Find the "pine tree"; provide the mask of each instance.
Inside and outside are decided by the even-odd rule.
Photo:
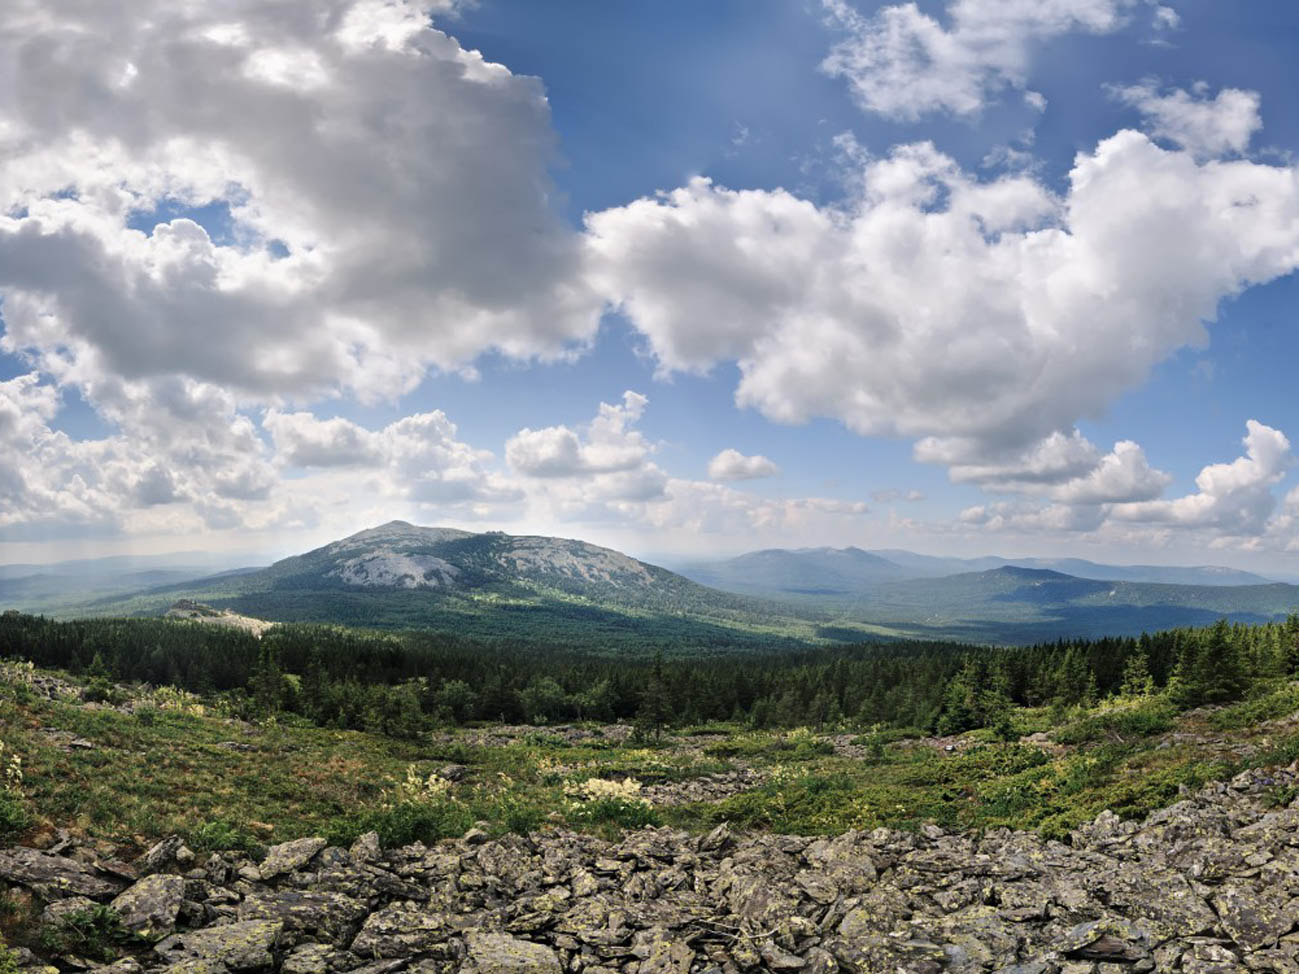
[[[1120,692],[1121,696],[1131,698],[1139,698],[1148,696],[1154,692],[1154,682],[1149,670],[1147,655],[1140,649],[1131,655],[1125,665]]]
[[[641,705],[636,718],[643,728],[653,731],[655,741],[660,741],[663,728],[671,714],[667,683],[664,677],[662,652],[657,652],[642,695]]]

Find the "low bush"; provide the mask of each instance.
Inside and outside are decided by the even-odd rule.
[[[1299,683],[1291,683],[1273,691],[1224,708],[1213,713],[1209,718],[1210,726],[1218,730],[1232,730],[1247,727],[1265,721],[1287,716],[1299,710]]]
[[[202,823],[190,830],[186,837],[186,842],[195,852],[206,852],[236,850],[252,853],[258,850],[261,844],[247,829],[223,819],[214,819]]]
[[[1076,745],[1106,740],[1117,741],[1148,737],[1173,729],[1177,711],[1165,697],[1155,697],[1136,704],[1119,705],[1084,717],[1057,729],[1051,736],[1058,743]]]
[[[66,914],[56,927],[44,929],[41,936],[42,946],[51,953],[68,954],[110,964],[119,957],[124,946],[141,944],[145,942],[125,927],[119,914],[108,905],[98,904],[91,907]]]
[[[431,844],[443,839],[461,836],[473,826],[474,818],[470,810],[459,802],[450,800],[436,803],[402,802],[379,808],[360,812],[338,820],[326,831],[326,837],[332,844],[347,845],[366,832],[377,832],[383,847],[398,847],[417,842]]]

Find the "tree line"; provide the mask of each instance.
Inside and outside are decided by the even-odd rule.
[[[1203,629],[1178,629],[1136,637],[1060,641],[1016,648],[910,641],[740,654],[594,656],[524,641],[485,641],[426,631],[393,633],[304,624],[278,625],[259,639],[238,629],[170,619],[53,620],[11,612],[0,615],[0,655],[107,680],[167,685],[222,698],[233,711],[248,716],[291,712],[325,726],[413,736],[433,725],[489,721],[552,723],[573,720],[636,721],[657,725],[736,721],[763,728],[847,723],[953,733],[997,723],[1011,706],[1088,706],[1115,694],[1165,693],[1180,708],[1240,699],[1257,683],[1293,674],[1299,666],[1299,617],[1261,625],[1219,623]]]

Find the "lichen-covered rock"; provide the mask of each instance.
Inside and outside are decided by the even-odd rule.
[[[111,903],[112,908],[118,913],[125,927],[137,935],[155,941],[173,932],[185,893],[185,881],[182,877],[163,873],[155,873],[142,879],[117,896]]]
[[[445,942],[450,933],[445,916],[412,901],[391,904],[371,914],[352,943],[352,951],[360,956],[378,958],[406,957],[429,951],[434,945]]]
[[[327,846],[326,839],[315,837],[308,837],[279,844],[268,848],[265,859],[257,866],[263,880],[269,880],[300,868],[305,865],[318,853]]]
[[[471,932],[466,935],[469,954],[469,965],[464,969],[473,974],[562,974],[563,968],[554,950],[545,945],[517,939],[506,934]]]
[[[136,860],[134,865],[139,875],[144,876],[163,871],[176,866],[187,867],[194,862],[194,853],[186,847],[180,836],[173,835],[158,842]]]
[[[84,896],[96,900],[105,900],[117,894],[126,883],[101,876],[81,863],[66,857],[21,847],[0,851],[0,879],[30,888],[46,901],[74,896]]]
[[[1212,903],[1220,918],[1222,926],[1233,941],[1242,947],[1253,950],[1272,945],[1282,936],[1290,932],[1299,920],[1299,916],[1290,900],[1274,888],[1258,889],[1250,885],[1234,884],[1224,888],[1212,898]]]
[[[237,910],[240,919],[276,920],[282,922],[287,933],[308,935],[340,945],[345,945],[350,942],[369,912],[364,903],[343,894],[317,890],[282,889],[252,895],[246,898]]]
[[[252,920],[210,927],[172,935],[155,946],[155,953],[171,965],[193,961],[219,964],[231,971],[257,970],[272,967],[274,960],[274,951],[279,945],[284,926],[279,922]]]

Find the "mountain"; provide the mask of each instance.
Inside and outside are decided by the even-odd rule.
[[[770,549],[748,553],[725,561],[682,566],[682,574],[700,583],[725,590],[748,594],[784,596],[855,596],[864,589],[885,582],[909,577],[909,573],[900,566],[878,555],[853,547],[838,549],[822,547],[792,550]]]
[[[182,598],[263,620],[336,623],[383,628],[428,628],[475,636],[611,648],[622,646],[736,646],[786,640],[798,646],[816,639],[816,614],[796,614],[773,603],[709,588],[667,570],[580,540],[425,527],[394,521],[350,536],[304,554],[283,559],[264,569],[160,587],[126,598],[103,599],[61,614],[157,614]],[[878,629],[848,624],[851,639],[879,633]]]
[[[880,626],[902,628],[916,636],[1010,643],[1024,643],[1068,637],[1090,638],[1136,634],[1175,627],[1205,625],[1224,617],[1238,622],[1261,622],[1282,618],[1299,610],[1299,587],[1282,583],[1207,586],[1087,579],[1051,570],[1005,566],[985,571],[887,583],[863,595],[852,607],[850,618],[867,619]]]
[[[690,652],[781,646],[898,636],[1008,644],[1065,638],[1131,634],[1178,626],[1204,625],[1222,617],[1256,623],[1299,612],[1299,587],[1277,583],[1202,585],[1084,577],[1048,568],[1001,565],[981,570],[916,577],[916,573],[938,571],[934,564],[850,548],[772,549],[708,565],[685,566],[686,576],[580,540],[425,527],[394,521],[259,569],[160,585],[127,596],[118,591],[82,604],[55,606],[57,615],[158,615],[183,598],[254,619],[432,630],[543,647],[558,645],[618,653],[659,649]],[[1139,577],[1149,572],[1130,566],[1124,570]],[[1083,570],[1107,568],[1083,562]]]
[[[1075,558],[1048,559],[989,556],[968,559],[924,555],[898,549],[867,551],[853,547],[839,549],[826,547],[790,550],[770,549],[753,552],[722,561],[681,564],[678,569],[683,575],[701,583],[730,591],[767,596],[856,601],[863,593],[885,582],[946,576],[1011,567],[1051,570],[1077,577],[1109,581],[1211,586],[1246,586],[1270,584],[1273,580],[1253,573],[1215,566],[1108,565]]]
[[[179,584],[207,577],[249,562],[249,555],[233,556],[227,553],[184,552],[161,555],[135,555],[73,560],[43,564],[18,564],[0,565],[0,610],[18,608],[31,612],[55,612],[84,604],[91,600],[118,597],[150,588]]]

